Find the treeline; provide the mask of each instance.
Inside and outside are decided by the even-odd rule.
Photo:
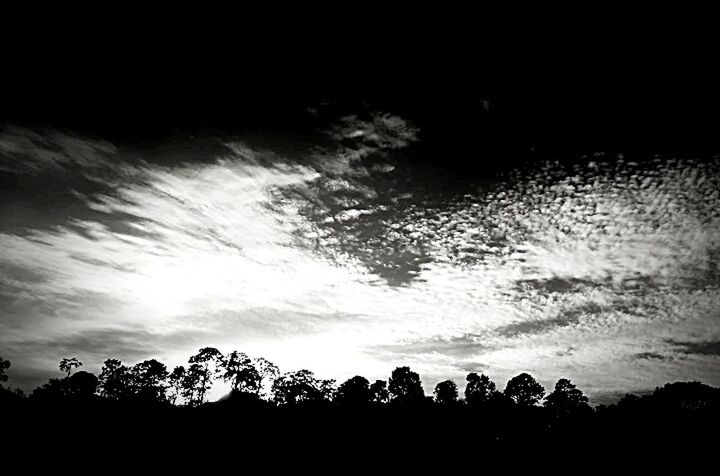
[[[99,375],[80,370],[82,363],[77,357],[61,359],[58,367],[65,377],[51,379],[26,397],[22,391],[0,388],[4,402],[86,403],[104,401],[153,406],[198,407],[208,404],[208,392],[219,379],[230,384],[231,392],[220,401],[236,401],[268,407],[322,408],[331,407],[358,409],[380,407],[418,407],[467,408],[502,411],[542,408],[546,414],[559,418],[580,418],[613,410],[631,410],[637,412],[658,406],[688,411],[716,410],[720,404],[720,390],[698,382],[680,382],[668,384],[644,396],[628,394],[609,407],[603,405],[593,408],[589,405],[587,396],[568,379],[560,378],[550,393],[528,373],[521,373],[508,381],[502,392],[486,374],[468,373],[462,395],[455,381],[445,380],[436,385],[432,396],[426,395],[419,375],[408,367],[397,367],[387,380],[368,381],[365,377],[355,376],[339,384],[332,380],[319,379],[310,370],[300,370],[281,374],[277,366],[263,358],[252,358],[237,350],[224,355],[217,348],[205,347],[189,358],[187,365],[175,367],[171,372],[161,361],[151,359],[129,366],[116,359],[109,359],[104,362]],[[6,382],[10,362],[0,357],[0,382]]]

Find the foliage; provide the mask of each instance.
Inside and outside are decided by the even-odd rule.
[[[73,369],[79,368],[83,365],[76,356],[72,358],[65,358],[60,361],[59,368],[62,372],[66,373],[66,376],[69,377]]]
[[[457,385],[451,380],[445,380],[437,384],[435,388],[434,393],[435,402],[441,405],[451,405],[457,403],[458,397],[458,392]]]
[[[536,405],[543,398],[545,391],[543,387],[530,375],[526,373],[522,373],[510,379],[504,391],[505,396],[509,397],[516,405],[523,407],[531,407]]]
[[[497,392],[495,383],[485,374],[477,375],[479,374],[473,372],[468,374],[466,378],[467,383],[464,393],[466,403],[471,406],[480,406],[489,404],[491,400],[496,393]]]
[[[392,402],[404,404],[418,403],[424,399],[424,393],[419,375],[406,366],[394,369],[391,374],[388,384],[389,395]]]

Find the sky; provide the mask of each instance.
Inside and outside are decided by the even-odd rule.
[[[394,367],[406,365],[419,372],[428,393],[438,381],[451,378],[463,386],[467,372],[484,372],[502,387],[511,376],[529,371],[549,390],[558,378],[569,378],[598,403],[681,379],[720,385],[720,187],[719,160],[698,160],[692,156],[656,155],[637,161],[602,151],[577,156],[571,161],[518,161],[482,176],[459,180],[444,169],[441,148],[434,162],[416,161],[406,153],[422,141],[422,129],[406,118],[378,111],[342,115],[327,123],[318,136],[288,137],[265,132],[229,136],[181,135],[147,146],[131,146],[63,130],[5,125],[0,133],[0,355],[12,362],[9,383],[27,390],[58,374],[58,360],[76,355],[87,370],[98,371],[105,358],[118,358],[129,364],[156,357],[172,368],[206,345],[266,357],[285,371],[309,368],[320,377],[341,380],[360,374],[370,379],[387,378]]]

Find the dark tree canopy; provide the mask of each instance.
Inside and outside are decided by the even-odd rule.
[[[84,371],[79,371],[72,375],[61,379],[52,379],[42,386],[35,389],[31,394],[31,398],[35,400],[52,401],[83,400],[88,400],[94,397],[97,391],[99,382],[97,377],[92,373]]]
[[[166,401],[166,382],[169,375],[166,366],[162,363],[154,359],[150,359],[136,364],[132,369],[132,392],[134,397],[141,400],[152,402],[162,402]]]
[[[552,410],[557,414],[566,414],[571,412],[589,408],[588,399],[569,379],[558,379],[553,391],[545,399],[544,406]]]
[[[335,396],[335,400],[339,405],[350,406],[365,406],[371,403],[372,395],[369,382],[365,377],[359,376],[355,376],[342,383],[338,388]]]
[[[419,375],[408,367],[405,366],[394,369],[389,380],[388,387],[391,401],[398,403],[418,403],[423,401],[425,396],[421,381]]]
[[[369,388],[371,396],[371,401],[376,404],[386,404],[389,400],[389,393],[387,387],[387,382],[384,380],[377,380],[371,384]]]
[[[497,392],[495,383],[485,374],[477,375],[479,374],[473,372],[468,374],[466,378],[467,382],[465,389],[465,400],[468,405],[475,406],[485,405],[489,403],[496,392]]]
[[[537,405],[539,401],[543,398],[545,391],[543,387],[530,375],[526,373],[522,373],[510,379],[503,393],[520,407],[529,407]]]
[[[277,367],[271,362],[263,358],[252,359],[242,352],[233,351],[225,357],[221,364],[221,375],[223,379],[231,384],[232,389],[238,392],[259,395],[262,393],[264,384],[276,378],[279,372]]]
[[[318,403],[332,400],[334,389],[334,381],[317,379],[311,371],[303,369],[295,372],[289,372],[276,379],[272,388],[275,402],[282,405],[294,405],[306,403]]]
[[[451,405],[457,403],[458,397],[458,392],[457,385],[451,380],[445,380],[437,384],[435,388],[434,393],[435,402],[442,405]]]
[[[100,395],[111,400],[126,400],[132,396],[132,390],[133,376],[130,368],[122,364],[121,360],[115,359],[107,359],[104,363],[99,378]]]

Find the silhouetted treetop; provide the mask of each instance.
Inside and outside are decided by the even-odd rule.
[[[522,407],[528,407],[535,406],[542,399],[545,394],[544,388],[530,375],[526,373],[522,373],[510,379],[503,393],[516,404]]]
[[[352,406],[367,406],[372,401],[372,395],[369,382],[365,377],[359,376],[355,376],[342,383],[338,388],[335,396],[335,400],[339,405]]]
[[[388,388],[391,401],[397,403],[418,403],[424,400],[425,395],[419,375],[406,366],[394,369],[388,382]]]
[[[326,402],[332,400],[334,392],[334,380],[318,380],[311,371],[303,369],[295,372],[289,372],[276,379],[273,384],[272,389],[275,402],[282,405],[293,405],[307,403],[315,403]]]
[[[59,368],[62,372],[66,373],[66,376],[69,377],[73,369],[79,368],[83,365],[76,356],[72,358],[65,358],[61,360],[59,364]]]
[[[166,390],[168,374],[166,365],[154,359],[150,359],[139,363],[133,366],[131,371],[132,375],[132,392],[134,397],[141,400],[152,402],[162,402],[166,401]]]
[[[465,400],[468,405],[475,406],[485,405],[489,403],[492,397],[496,392],[496,385],[487,375],[483,374],[479,375],[473,372],[468,374],[466,378],[467,382],[465,389]]]
[[[544,402],[544,406],[550,409],[556,414],[567,414],[574,411],[589,409],[588,399],[570,380],[562,378],[556,382],[553,392],[546,397]]]
[[[443,405],[451,405],[457,403],[458,397],[458,392],[457,385],[451,380],[447,380],[438,383],[434,390],[434,398],[436,403]]]

